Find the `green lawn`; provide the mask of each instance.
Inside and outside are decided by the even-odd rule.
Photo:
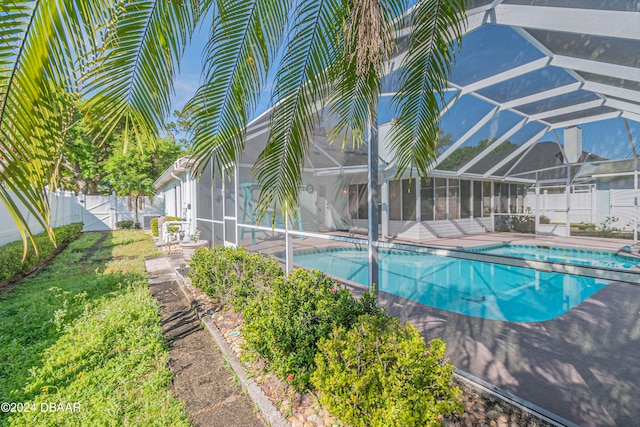
[[[144,257],[157,253],[148,235],[137,231],[125,230],[110,233],[100,242],[101,234],[88,233],[73,242],[38,276],[24,280],[13,292],[0,297],[0,402],[14,402],[10,408],[24,412],[0,412],[0,425],[46,426],[69,425],[88,426],[127,425],[148,426],[189,425],[182,403],[174,398],[170,390],[172,376],[167,367],[168,351],[162,337],[157,304],[150,294],[144,271]],[[87,258],[88,250],[93,254]]]

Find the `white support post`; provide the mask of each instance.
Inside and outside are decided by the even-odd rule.
[[[566,174],[567,172],[566,182],[566,236],[570,238],[571,232],[571,217],[570,219],[571,213],[571,173],[570,175],[571,170],[571,166],[568,164],[566,167]]]
[[[495,182],[491,182],[490,189],[491,189],[490,193],[491,195],[490,199],[491,219],[491,231],[495,232]]]
[[[416,214],[416,222],[421,222],[421,179],[418,175],[416,178],[415,192],[416,192],[415,196],[416,196],[415,200],[416,200],[415,210]]]
[[[469,181],[470,189],[470,212],[471,232],[473,235],[474,231],[475,225],[474,208],[475,203],[474,194],[474,185],[475,181],[471,180]]]
[[[116,228],[117,216],[117,198],[116,193],[114,190],[111,195],[111,208],[109,208],[113,211],[113,215],[111,216],[110,227],[113,230],[117,229]]]
[[[538,227],[540,219],[539,210],[539,199],[540,195],[538,177],[538,172],[536,172],[535,175],[535,222],[534,229],[535,235],[537,238],[538,232]]]
[[[638,242],[638,226],[637,222],[638,218],[637,212],[638,208],[638,164],[637,157],[634,157],[635,170],[634,171],[634,192],[633,196],[634,204],[634,219],[633,223],[634,225],[633,232],[633,236],[634,242]]]
[[[290,227],[290,218],[288,212],[285,215],[285,268],[287,273],[291,272],[294,267],[294,260],[293,239],[289,233]]]
[[[381,186],[381,196],[382,208],[381,229],[382,237],[385,238],[389,235],[389,179],[384,179]]]
[[[239,168],[236,162],[234,165],[234,221],[235,225],[234,229],[235,237],[234,241],[236,246],[239,245],[239,234],[240,236],[238,223],[239,203]]]
[[[227,178],[226,176],[226,172],[223,168],[220,172],[221,182],[221,195],[222,223],[222,232],[223,244],[226,248],[227,237],[226,224],[226,218],[225,220],[226,212],[226,182]]]
[[[378,140],[378,115],[377,104],[370,112],[369,135],[367,156],[368,154],[368,256],[368,286],[370,291],[377,296],[380,286],[378,265],[379,261],[377,244],[378,238],[378,166],[379,159]]]

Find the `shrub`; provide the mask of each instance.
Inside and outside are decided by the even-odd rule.
[[[197,249],[191,258],[189,272],[193,285],[204,290],[208,295],[224,303],[230,303],[236,312],[242,310],[249,299],[253,298],[272,281],[279,277],[283,277],[284,273],[275,258],[266,258],[259,254],[249,252],[243,248],[226,248],[218,246],[211,249],[205,248]]]
[[[453,366],[445,361],[445,344],[439,339],[432,340],[428,347],[417,329],[408,323],[403,329],[398,320],[383,314],[362,316],[353,328],[338,327],[328,338],[322,339],[318,345],[319,351],[315,359],[317,368],[310,380],[320,393],[320,402],[346,424],[356,427],[363,426],[428,426],[441,425],[440,418],[463,408],[459,401],[460,389],[451,385]]]
[[[0,248],[0,282],[9,279],[15,275],[28,272],[42,260],[51,254],[55,249],[46,233],[41,233],[33,237],[38,251],[37,255],[33,247],[29,246],[25,259],[23,261],[23,245],[22,241],[11,242],[1,247]],[[59,227],[54,229],[56,240],[58,246],[62,245],[74,239],[84,226],[80,223],[75,223],[65,226]]]
[[[132,229],[134,226],[134,221],[132,220],[122,220],[124,221],[119,221],[116,223],[116,227],[119,229]]]
[[[150,220],[150,228],[153,236],[155,237],[159,237],[159,233],[158,220],[160,218],[154,218]],[[168,221],[181,221],[182,219],[183,218],[172,216],[167,216],[166,219]],[[178,227],[169,227],[167,231],[174,232],[178,231]]]
[[[315,355],[317,351],[317,343],[321,338],[328,337],[336,326],[351,327],[360,315],[367,313],[380,313],[373,298],[368,293],[358,302],[347,289],[340,287],[340,283],[315,270],[309,271],[300,269],[294,271],[287,277],[282,276],[272,281],[271,286],[249,303],[244,312],[244,322],[243,334],[250,352],[264,358],[271,371],[281,378],[290,382],[294,389],[301,391],[309,388],[310,375],[315,369]]]

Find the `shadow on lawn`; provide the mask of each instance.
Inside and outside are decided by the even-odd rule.
[[[0,297],[0,382],[0,402],[20,402],[31,399],[37,394],[39,390],[28,392],[24,389],[32,375],[31,371],[41,368],[45,362],[44,353],[64,335],[64,328],[100,304],[125,293],[129,284],[145,279],[140,273],[105,273],[113,257],[105,256],[107,251],[113,253],[131,242],[124,239],[120,242],[114,241],[113,233],[85,233],[55,257],[50,264],[35,275],[20,281],[12,291]],[[5,421],[9,414],[0,413],[0,425]],[[82,362],[77,368],[82,370]]]

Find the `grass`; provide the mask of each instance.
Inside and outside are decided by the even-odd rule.
[[[150,294],[144,271],[144,257],[158,254],[147,234],[133,230],[111,232],[101,241],[102,234],[88,233],[71,243],[41,274],[21,282],[14,291],[0,298],[0,402],[26,403],[27,412],[0,413],[0,426],[112,425],[163,426],[189,426],[182,402],[174,398],[170,390],[172,376],[167,367],[168,351],[162,337],[157,304]],[[66,410],[52,411],[51,403]]]

